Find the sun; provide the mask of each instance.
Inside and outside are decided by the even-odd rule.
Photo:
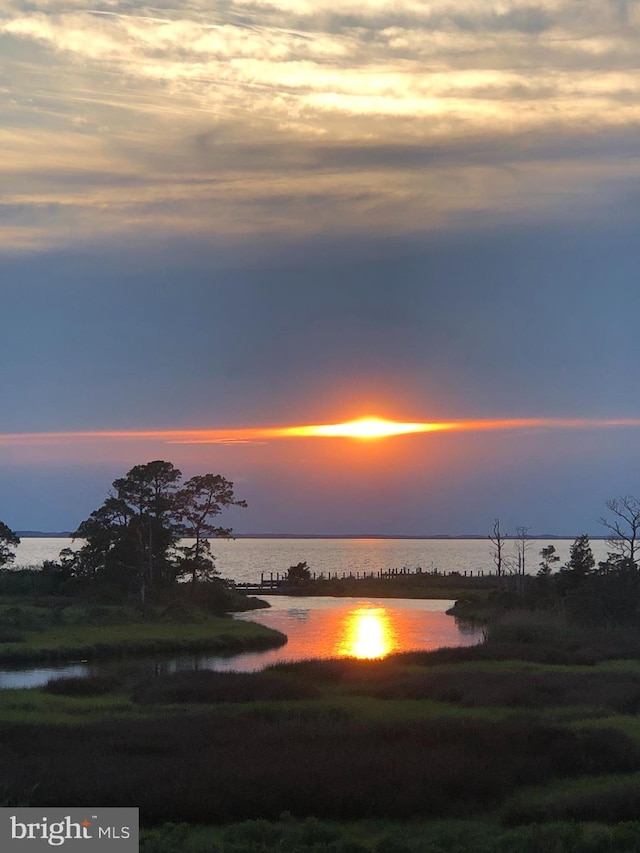
[[[339,435],[367,439],[378,438],[396,434],[404,425],[395,423],[374,417],[366,417],[354,421],[341,424],[327,426],[325,434],[330,435],[334,434]]]
[[[391,421],[376,417],[365,417],[353,421],[342,423],[289,428],[285,431],[290,435],[330,437],[348,437],[369,440],[404,434],[426,432],[436,428],[436,425],[421,423],[406,423]]]

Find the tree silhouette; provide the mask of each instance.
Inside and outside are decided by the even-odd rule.
[[[606,505],[613,517],[611,519],[603,517],[599,521],[609,532],[608,541],[614,553],[637,564],[637,559],[640,552],[640,501],[633,496],[628,495],[606,501]]]
[[[0,568],[13,562],[15,558],[15,554],[12,548],[20,545],[20,539],[4,522],[0,521]]]
[[[289,568],[287,575],[287,581],[293,585],[302,585],[311,580],[311,572],[306,562],[299,562],[299,563]]]
[[[208,577],[215,572],[208,537],[231,536],[231,528],[216,527],[211,520],[229,505],[246,506],[246,502],[235,499],[232,483],[219,475],[208,474],[193,477],[180,488],[182,473],[169,462],[157,460],[133,468],[123,477],[113,481],[113,490],[102,505],[80,524],[73,538],[85,538],[85,545],[73,556],[72,573],[81,581],[99,583],[112,589],[116,595],[135,594],[144,613],[149,598],[170,589],[180,577],[189,574],[194,585],[197,579]],[[195,539],[194,544],[179,545],[183,536]]]

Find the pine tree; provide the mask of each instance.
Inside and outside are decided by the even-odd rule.
[[[558,578],[559,590],[562,594],[582,584],[587,577],[593,573],[595,565],[595,561],[591,547],[589,537],[586,533],[577,537],[571,545],[569,561],[560,569]]]

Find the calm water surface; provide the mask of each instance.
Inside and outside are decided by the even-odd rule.
[[[191,656],[131,659],[125,662],[90,664],[80,661],[61,667],[42,667],[0,670],[0,688],[34,687],[44,684],[49,678],[73,675],[117,674],[137,677],[187,669],[202,669],[256,671],[276,662],[315,658],[343,657],[378,658],[394,652],[418,649],[429,650],[441,647],[471,645],[483,640],[480,629],[466,626],[445,613],[453,601],[267,596],[271,609],[239,614],[236,618],[260,623],[281,631],[288,636],[288,644],[277,649],[227,657],[211,656]]]
[[[447,646],[472,645],[482,640],[482,631],[465,625],[444,612],[453,605],[453,601],[394,599],[268,596],[264,598],[271,604],[271,609],[241,614],[237,618],[254,621],[281,631],[287,635],[288,643],[282,648],[257,654],[242,656],[243,669],[256,669],[278,661],[325,657],[344,657],[377,658],[391,653],[417,649],[429,650]],[[236,667],[231,662],[223,668],[231,669]]]
[[[241,582],[258,582],[262,572],[268,578],[270,574],[285,573],[291,565],[305,561],[316,574],[368,573],[406,567],[411,570],[421,567],[425,572],[437,567],[441,571],[485,571],[495,571],[489,539],[476,539],[257,539],[213,540],[211,549],[216,556],[216,564],[221,576]],[[72,545],[71,539],[24,538],[17,550],[15,566],[40,565],[44,559],[57,559],[61,549]],[[527,566],[531,572],[536,573],[540,560],[539,551],[552,543],[561,559],[559,565],[567,561],[572,540],[532,540],[527,553]],[[605,559],[608,546],[606,541],[594,540],[592,546],[596,561]],[[507,555],[515,556],[515,543],[507,542]]]

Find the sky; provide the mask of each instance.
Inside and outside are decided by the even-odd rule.
[[[185,473],[222,473],[249,504],[224,516],[237,532],[433,534],[489,533],[497,516],[508,533],[521,524],[540,534],[601,534],[606,499],[640,492],[640,426],[595,423],[640,418],[638,393],[640,289],[640,3],[635,0],[395,0],[343,0],[193,0],[178,4],[132,0],[0,0],[0,519],[15,529],[72,530],[106,498],[110,483],[135,464],[167,458]],[[264,437],[211,443],[171,442],[162,431],[238,430],[339,423],[366,416],[421,422],[538,419],[546,423],[517,429],[443,431],[381,438]],[[55,433],[121,433],[57,439]],[[555,419],[590,422],[557,428]]]

